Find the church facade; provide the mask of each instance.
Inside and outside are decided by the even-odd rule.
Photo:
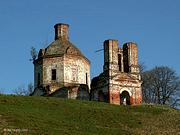
[[[116,104],[121,105],[121,104],[130,105],[141,104],[142,100],[141,84],[142,84],[140,75],[139,71],[138,58],[138,49],[136,43],[130,42],[123,44],[123,48],[119,48],[118,44],[118,40],[115,40],[112,39],[104,41],[104,62],[103,73],[102,73],[98,76],[92,79],[91,88],[91,100],[107,102],[112,104]]]

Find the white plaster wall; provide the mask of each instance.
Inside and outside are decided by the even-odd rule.
[[[61,57],[56,57],[54,58],[48,58],[44,60],[43,67],[43,76],[44,74],[43,84],[49,84],[54,82],[55,84],[55,82],[60,83],[62,83],[64,79],[63,72],[63,58]],[[56,69],[56,80],[52,80],[52,69]]]
[[[86,83],[86,72],[87,74],[87,78],[89,89],[90,87],[90,66],[84,58],[78,56],[78,57],[66,55],[64,58],[64,81],[68,83],[87,84]]]
[[[43,78],[42,69],[42,65],[38,64],[37,63],[34,67],[34,72],[35,70],[34,75],[34,88],[36,88],[38,84],[38,73],[40,73],[40,84],[44,83],[43,82]]]

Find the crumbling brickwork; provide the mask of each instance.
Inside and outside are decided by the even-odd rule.
[[[40,49],[38,56],[38,57],[34,62],[34,83],[35,89],[32,95],[54,96],[65,97],[63,98],[84,99],[89,100],[90,77],[90,61],[81,53],[79,49],[74,46],[69,40],[68,31],[69,25],[60,23],[54,26],[55,30],[55,41],[51,43],[48,47],[44,49]]]
[[[141,85],[141,80],[139,72],[138,57],[138,51],[136,43],[129,42],[124,44],[122,49],[118,47],[118,41],[116,40],[107,40],[105,41],[104,42],[104,60],[103,73],[102,73],[97,77],[93,78],[91,85],[91,98],[92,100],[108,102],[112,104],[127,104],[132,105],[137,104],[141,104],[142,100]]]
[[[54,26],[55,30],[55,40],[46,48],[40,49],[38,57],[34,62],[34,83],[35,89],[32,95],[43,96],[53,96],[66,98],[87,100],[91,99],[92,100],[106,102],[119,105],[124,104],[134,105],[135,104],[141,104],[142,100],[141,85],[142,83],[139,71],[138,58],[138,51],[137,44],[132,42],[125,43],[120,49],[117,41],[112,39],[104,41],[104,61],[103,72],[98,76],[93,78],[91,83],[90,80],[90,61],[82,54],[80,50],[73,45],[69,40],[68,29],[70,25],[61,23]],[[91,91],[90,88],[90,82],[91,84]]]

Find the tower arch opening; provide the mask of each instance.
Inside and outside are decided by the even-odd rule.
[[[120,104],[125,105],[130,105],[131,104],[130,101],[130,95],[128,91],[125,90],[121,92],[120,95]]]

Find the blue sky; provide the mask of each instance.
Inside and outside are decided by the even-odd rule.
[[[20,86],[26,86],[29,82],[33,82],[33,64],[29,61],[30,57],[30,49],[32,45],[38,49],[45,47],[54,40],[54,24],[61,22],[70,24],[69,34],[70,32],[70,40],[91,60],[91,78],[97,75],[102,71],[103,65],[103,52],[95,53],[95,50],[102,49],[104,40],[109,39],[118,39],[120,48],[124,42],[133,41],[137,43],[139,48],[139,61],[144,62],[148,69],[149,69],[155,66],[165,65],[170,67],[177,71],[180,75],[180,64],[179,60],[180,56],[180,0],[108,0],[29,0],[0,0],[0,55],[1,61],[0,72],[0,88],[6,93],[12,93],[14,89]]]

